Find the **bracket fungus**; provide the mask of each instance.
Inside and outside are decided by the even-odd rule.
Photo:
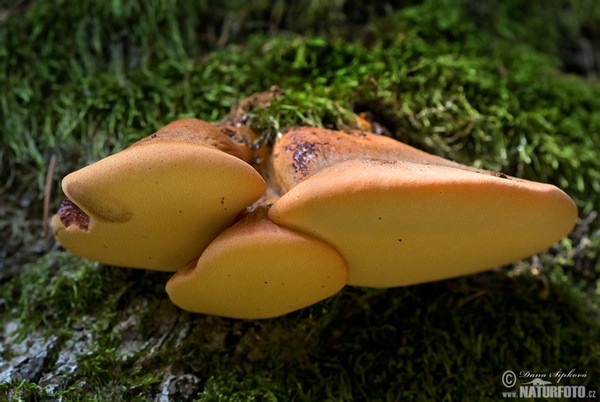
[[[344,286],[395,287],[472,274],[538,253],[571,232],[578,215],[574,202],[559,188],[477,169],[423,152],[388,137],[358,131],[346,132],[304,127],[292,128],[277,139],[269,157],[249,129],[240,125],[215,125],[191,118],[176,121],[124,150],[66,176],[61,184],[67,198],[51,222],[56,239],[72,253],[108,264],[176,272],[165,287],[175,305],[190,311],[236,318],[269,318],[295,311],[333,295]]]
[[[285,192],[269,211],[269,218],[275,223],[313,236],[333,246],[345,259],[349,272],[348,285],[391,288],[471,274],[514,261],[542,251],[570,232],[577,219],[577,207],[566,194],[555,186],[523,180],[479,170],[424,153],[397,141],[367,133],[352,134],[312,128],[297,128],[279,138],[273,149],[272,163],[278,187]]]
[[[237,318],[269,318],[279,316],[305,307],[332,296],[346,285],[347,271],[343,258],[331,246],[307,235],[273,224],[267,217],[267,207],[263,205],[257,207],[244,218],[218,236],[196,260],[177,272],[167,283],[166,290],[174,304],[188,311]]]
[[[249,163],[253,151],[226,135],[220,127],[195,119],[182,119],[167,125],[154,134],[135,143],[128,148],[68,175],[62,180],[62,188],[68,199],[52,220],[54,235],[61,245],[75,254],[107,264],[167,271],[175,271],[197,256],[217,235],[230,225],[238,214],[261,197],[267,186],[259,173]]]

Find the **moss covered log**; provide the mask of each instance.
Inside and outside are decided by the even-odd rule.
[[[528,374],[581,373],[560,383],[600,392],[600,222],[600,128],[599,43],[600,2],[522,0],[477,2],[464,0],[389,2],[383,7],[360,1],[238,2],[148,1],[64,1],[10,1],[0,4],[0,186],[0,399],[15,400],[469,400],[500,399],[506,390],[501,377],[508,369],[524,376],[517,383],[528,383]],[[576,200],[582,218],[572,234],[543,254],[479,275],[417,286],[385,290],[349,288],[322,303],[284,317],[262,321],[233,320],[185,313],[172,305],[163,289],[169,274],[109,267],[77,258],[60,248],[43,230],[43,197],[51,189],[51,210],[56,211],[62,198],[59,183],[64,174],[123,148],[177,118],[192,116],[214,122],[230,115],[254,127],[266,143],[287,126],[306,125],[343,129],[357,127],[365,116],[383,132],[419,148],[459,162],[558,185]],[[44,185],[51,155],[58,160],[50,189]]]

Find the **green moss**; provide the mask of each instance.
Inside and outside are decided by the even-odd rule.
[[[257,322],[229,320],[200,316],[183,316],[167,331],[160,329],[174,312],[170,307],[154,308],[151,300],[158,296],[152,283],[138,283],[124,292],[117,310],[99,307],[88,314],[75,313],[71,325],[87,327],[93,341],[78,358],[77,370],[70,375],[73,386],[63,390],[65,397],[79,393],[114,400],[144,400],[158,385],[164,369],[190,373],[206,380],[197,400],[295,399],[299,400],[417,398],[449,400],[498,396],[503,391],[499,376],[506,370],[555,370],[574,366],[588,371],[587,385],[593,386],[600,373],[600,350],[597,346],[600,327],[591,317],[598,306],[581,307],[582,294],[574,290],[559,268],[548,272],[549,290],[542,278],[528,274],[508,276],[502,271],[439,283],[389,290],[346,289],[341,294],[318,305],[282,318]],[[81,305],[91,305],[96,295],[81,292]],[[158,331],[165,331],[163,343],[146,344]],[[131,326],[121,325],[118,331],[114,326],[128,317],[136,317]],[[36,312],[41,315],[54,310],[53,301]],[[33,388],[28,391],[44,395],[43,390]],[[131,346],[126,350],[116,350],[124,343]],[[114,268],[110,271],[130,271]],[[53,331],[50,323],[45,329]]]
[[[369,46],[338,40],[292,36],[250,36],[243,48],[233,46],[199,59],[190,59],[182,44],[181,33],[168,25],[171,17],[164,16],[167,42],[146,43],[152,36],[138,31],[154,17],[143,14],[129,32],[127,40],[146,50],[153,47],[175,49],[173,54],[153,52],[139,63],[121,63],[109,54],[100,52],[99,59],[88,68],[85,59],[95,50],[75,43],[71,45],[88,56],[66,53],[64,57],[81,65],[82,71],[63,78],[59,71],[40,73],[39,77],[28,76],[38,63],[53,66],[69,44],[54,53],[43,54],[33,61],[28,53],[20,63],[28,67],[11,74],[3,103],[7,117],[6,150],[3,177],[19,168],[24,176],[35,174],[40,189],[48,153],[59,153],[59,175],[123,147],[178,117],[193,115],[210,120],[219,120],[233,104],[252,92],[263,91],[276,83],[288,94],[268,110],[258,111],[250,122],[270,138],[277,131],[294,124],[341,127],[351,122],[354,109],[374,109],[397,137],[444,156],[522,176],[556,183],[573,195],[589,210],[598,203],[599,163],[593,145],[598,142],[600,121],[593,112],[598,108],[598,88],[576,79],[557,75],[553,58],[536,54],[526,46],[505,46],[503,42],[474,42],[474,26],[462,23],[462,11],[427,13],[421,8],[412,8],[395,15],[408,29],[401,35],[379,35],[379,43]],[[453,36],[444,40],[434,39],[427,26],[437,27],[437,35]],[[121,68],[117,71],[96,68],[103,63]],[[99,39],[101,43],[116,41],[107,34]],[[8,42],[11,50],[17,45]]]
[[[136,277],[145,273],[141,271],[117,270],[109,269],[98,264],[74,257],[66,252],[51,252],[34,263],[24,266],[19,275],[3,285],[1,295],[10,310],[17,310],[22,322],[24,333],[37,330],[39,326],[54,331],[79,323],[75,321],[96,315],[98,311],[113,311],[114,315],[118,310],[119,299],[124,291],[123,285],[133,286]]]
[[[27,400],[34,402],[45,400],[50,396],[39,385],[26,381],[16,381],[12,383],[6,383],[0,384],[0,393],[2,393],[6,401],[14,402]]]
[[[285,399],[290,396],[285,390],[283,384],[272,380],[269,375],[265,377],[264,373],[258,374],[245,372],[228,372],[227,365],[222,365],[219,371],[227,374],[215,376],[208,379],[204,391],[200,394],[196,400],[205,402],[216,401],[227,401],[231,402],[240,401],[277,401]]]

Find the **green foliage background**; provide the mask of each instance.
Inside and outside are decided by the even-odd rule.
[[[592,1],[484,1],[455,0],[388,2],[376,5],[360,1],[220,1],[88,1],[0,1],[0,186],[3,191],[0,234],[3,245],[0,284],[0,322],[18,322],[21,339],[33,332],[43,340],[53,336],[60,348],[68,348],[82,330],[92,334],[72,373],[52,378],[57,384],[15,380],[0,385],[8,398],[144,400],[156,394],[166,372],[190,381],[188,400],[397,400],[410,398],[442,400],[498,398],[504,389],[499,378],[505,370],[555,371],[559,369],[587,371],[586,386],[600,385],[599,224],[592,219],[600,207],[600,88],[595,80],[567,74],[562,71],[560,46],[585,34],[599,34],[600,3]],[[38,240],[45,176],[50,155],[58,155],[53,194],[60,194],[58,179],[68,172],[123,148],[178,117],[195,116],[212,122],[221,119],[239,100],[275,85],[283,89],[285,95],[250,113],[247,121],[269,141],[283,128],[297,124],[343,128],[355,125],[356,113],[368,111],[398,139],[449,159],[560,186],[576,200],[583,220],[573,235],[540,256],[499,270],[467,278],[392,290],[347,289],[317,306],[278,319],[255,322],[183,314],[170,305],[162,287],[168,275],[97,266]],[[166,327],[172,328],[158,345],[152,335]],[[18,339],[2,328],[1,339]],[[180,339],[173,334],[180,326],[187,337]],[[7,360],[12,352],[7,347],[0,352]],[[137,325],[123,325],[133,315]],[[57,364],[49,359],[48,372]]]

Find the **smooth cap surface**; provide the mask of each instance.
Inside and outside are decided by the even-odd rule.
[[[210,244],[199,259],[176,273],[167,284],[166,289],[172,301],[181,308],[193,312],[236,318],[254,319],[276,317],[308,306],[335,294],[346,284],[347,270],[342,257],[330,246],[309,236],[276,225],[268,220],[266,207],[259,207],[244,219],[225,231]]]
[[[345,259],[349,272],[348,285],[382,287],[402,286],[466,275],[508,263],[542,251],[569,233],[576,222],[577,210],[572,200],[561,190],[551,185],[515,179],[502,175],[479,173],[475,170],[409,161],[378,160],[373,158],[347,160],[319,170],[294,186],[273,205],[268,216],[275,223],[320,239],[334,247]]]

